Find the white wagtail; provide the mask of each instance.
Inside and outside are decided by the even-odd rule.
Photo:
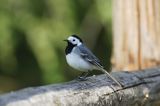
[[[82,80],[86,79],[87,76],[90,71],[95,70],[99,70],[106,74],[114,81],[120,86],[122,87],[123,85],[113,77],[105,70],[101,64],[99,59],[84,45],[82,39],[76,35],[72,35],[66,40],[65,40],[68,44],[65,50],[66,58],[68,64],[75,69],[83,72],[81,76],[80,75],[79,79]]]

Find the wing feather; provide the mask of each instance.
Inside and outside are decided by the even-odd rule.
[[[90,63],[97,66],[97,67],[102,68],[103,68],[102,64],[101,64],[99,59],[87,48],[84,44],[83,44],[79,46],[80,54],[82,58],[83,58]]]

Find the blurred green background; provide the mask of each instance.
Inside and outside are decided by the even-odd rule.
[[[67,44],[62,41],[70,35],[74,34],[78,34],[84,41],[87,46],[99,57],[106,69],[110,69],[110,61],[112,45],[112,25],[111,27],[112,21],[112,5],[111,0],[1,0],[0,7],[0,93],[8,92],[14,90],[26,87],[33,86],[37,86],[54,83],[59,83],[68,81],[73,79],[77,77],[80,73],[80,72],[75,71],[67,65],[64,50]],[[96,74],[100,74],[101,72],[95,71],[90,75]]]

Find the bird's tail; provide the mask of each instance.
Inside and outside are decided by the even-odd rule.
[[[115,82],[121,87],[123,88],[123,85],[112,76],[104,69],[102,67],[100,70],[104,73],[106,74]]]

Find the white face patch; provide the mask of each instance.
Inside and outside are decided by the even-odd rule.
[[[69,42],[75,45],[81,45],[82,44],[79,39],[75,38],[77,37],[70,36],[68,39]]]

